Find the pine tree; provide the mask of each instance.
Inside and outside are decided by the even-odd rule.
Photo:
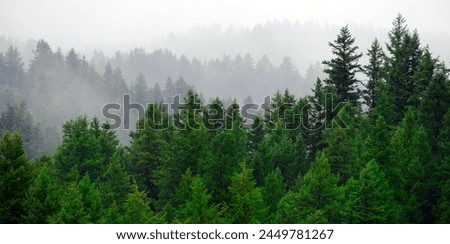
[[[102,197],[104,204],[108,207],[115,202],[118,206],[122,205],[131,189],[131,176],[127,171],[124,165],[127,162],[125,157],[124,152],[118,151],[118,153],[114,155],[107,167],[101,178],[99,186]]]
[[[237,224],[252,223],[260,223],[265,220],[266,216],[266,207],[265,207],[261,188],[257,187],[253,175],[253,170],[247,167],[244,161],[241,165],[241,170],[233,175],[231,179],[231,185],[229,189],[231,195],[230,210],[230,221]]]
[[[129,162],[128,169],[137,182],[139,186],[149,192],[149,196],[153,198],[157,197],[159,193],[155,175],[158,170],[160,170],[164,163],[168,161],[168,144],[166,138],[166,133],[161,126],[169,120],[162,106],[155,104],[151,104],[146,110],[144,118],[137,123],[137,130],[130,133],[131,141],[131,146],[129,149]]]
[[[235,122],[233,128],[230,130],[223,130],[214,135],[208,149],[205,153],[199,160],[199,170],[203,176],[204,182],[214,194],[213,199],[214,203],[219,203],[223,201],[228,201],[230,197],[227,190],[230,185],[232,174],[239,169],[239,160],[247,160],[247,153],[246,149],[248,142],[245,130],[239,127],[238,122]]]
[[[371,160],[360,174],[358,180],[349,180],[345,188],[347,201],[346,206],[348,207],[344,217],[349,223],[398,223],[401,212],[400,214],[400,207],[394,198],[393,191],[384,175],[375,160]]]
[[[389,42],[387,45],[387,49],[390,55],[387,57],[386,66],[388,91],[390,96],[393,98],[395,107],[395,123],[400,122],[403,115],[406,111],[408,106],[412,106],[416,104],[417,99],[414,93],[415,89],[415,83],[413,78],[419,67],[419,61],[422,55],[422,50],[420,47],[420,40],[417,32],[410,33],[405,23],[406,21],[399,13],[393,23],[393,27],[389,34]]]
[[[55,177],[56,173],[53,159],[49,159],[39,170],[38,175],[33,180],[28,190],[25,205],[26,212],[24,221],[27,223],[31,223],[42,224],[49,223],[49,217],[55,215],[59,210],[60,206],[59,202],[60,202],[61,187]]]
[[[266,176],[277,168],[281,170],[282,175],[285,180],[288,187],[292,186],[298,175],[306,173],[308,168],[306,147],[301,135],[297,135],[297,139],[293,140],[288,130],[285,129],[285,124],[281,122],[277,122],[277,129],[272,131],[260,144],[254,156],[252,164],[255,171],[255,176],[258,183],[262,184]]]
[[[428,47],[425,47],[421,56],[419,62],[418,70],[414,73],[413,78],[415,86],[414,97],[414,106],[417,107],[419,106],[421,101],[425,95],[425,93],[433,78],[433,77],[439,69],[443,69],[442,64],[439,63],[439,60],[433,57]]]
[[[308,98],[308,101],[299,100],[298,107],[302,109],[302,123],[304,131],[303,132],[308,151],[309,159],[315,159],[316,155],[323,147],[323,137],[325,126],[326,113],[325,102],[325,98],[327,90],[320,78],[317,78],[314,87],[312,91],[314,95]]]
[[[122,218],[120,209],[119,205],[115,202],[113,202],[108,208],[103,211],[102,216],[100,223],[103,224],[121,224],[122,222]]]
[[[433,152],[437,152],[438,146],[437,138],[440,130],[442,126],[444,116],[447,112],[450,105],[450,89],[449,82],[445,73],[441,71],[435,75],[433,77],[425,93],[422,101],[420,107],[420,118],[423,126],[425,127],[430,138],[429,140],[433,148]]]
[[[22,140],[19,134],[13,132],[13,134],[6,132],[0,142],[0,223],[18,223],[22,222],[22,216],[25,214],[24,203],[25,196],[32,179],[31,170],[26,158]]]
[[[335,221],[338,215],[336,207],[340,197],[340,188],[337,187],[338,178],[332,174],[328,160],[325,155],[319,155],[318,158],[304,177],[301,187],[299,191],[298,202],[304,210],[304,217],[318,210],[324,211],[327,219],[331,221]]]
[[[83,203],[83,197],[81,193],[78,188],[76,183],[70,183],[70,184],[64,194],[61,198],[60,203],[61,207],[58,213],[49,218],[50,223],[67,224],[76,224],[89,223],[89,217],[90,219],[89,213],[87,213]]]
[[[169,159],[163,163],[159,170],[155,174],[155,179],[160,190],[159,197],[159,203],[163,206],[168,202],[172,201],[176,187],[178,186],[182,175],[189,169],[195,174],[199,171],[199,161],[205,153],[210,147],[211,135],[201,124],[202,119],[201,112],[201,101],[198,94],[191,89],[185,99],[184,106],[179,117],[175,113],[175,123],[178,128],[173,130],[169,137],[170,139],[168,150],[176,153],[170,155]],[[183,124],[187,127],[182,128]]]
[[[323,211],[323,215],[320,219],[322,223],[325,218],[326,221],[337,222],[339,214],[338,204],[340,200],[341,191],[339,187],[337,186],[338,178],[331,173],[330,167],[327,159],[324,154],[320,154],[312,165],[310,169],[303,178],[301,182],[298,191],[292,191],[287,193],[281,200],[278,206],[276,218],[276,223],[306,223],[313,219],[312,217],[317,215],[317,211]]]
[[[364,72],[368,79],[367,83],[365,84],[364,97],[365,103],[368,107],[370,112],[376,105],[377,98],[379,91],[381,82],[383,82],[384,74],[384,68],[383,70],[384,64],[383,62],[384,58],[384,54],[382,49],[377,39],[375,39],[370,48],[367,54],[369,58],[369,64],[364,66]]]
[[[273,171],[267,175],[264,181],[264,185],[262,191],[263,198],[268,209],[269,218],[268,216],[268,222],[272,221],[276,212],[278,204],[285,194],[286,188],[281,172],[278,167],[275,171]]]
[[[29,159],[33,159],[39,156],[43,153],[43,144],[44,142],[42,132],[38,124],[35,123],[31,114],[28,110],[26,105],[23,100],[21,103],[13,106],[7,105],[6,110],[1,113],[0,120],[0,135],[7,131],[13,132],[17,131],[22,135],[26,154]]]
[[[380,168],[385,172],[389,169],[387,169],[389,162],[390,151],[386,144],[390,142],[391,138],[391,134],[389,130],[388,126],[383,116],[378,116],[376,123],[372,129],[369,137],[367,140],[367,159],[369,160],[373,159],[377,162],[379,162]]]
[[[149,224],[153,222],[155,217],[153,212],[150,206],[149,200],[147,197],[147,193],[143,191],[139,191],[138,187],[135,183],[132,187],[132,191],[129,194],[123,208],[125,212],[122,219],[122,222],[128,224]]]
[[[432,150],[428,140],[428,136],[424,128],[418,125],[417,120],[417,112],[413,109],[409,109],[406,113],[402,123],[393,136],[391,144],[392,150],[392,162],[391,166],[386,173],[389,181],[395,191],[397,201],[404,206],[405,216],[407,217],[406,221],[414,223],[430,222],[432,217],[431,206],[435,200],[432,196],[435,189],[431,183],[434,181],[436,168],[435,162],[432,159]]]
[[[61,146],[59,147],[55,156],[56,164],[57,168],[61,171],[61,176],[64,180],[68,180],[68,174],[76,166],[77,169],[82,176],[88,174],[93,180],[97,180],[101,175],[107,164],[114,154],[119,143],[117,137],[107,124],[101,126],[98,119],[94,118],[91,123],[85,115],[72,120],[70,120],[65,123],[63,127],[63,138]]]
[[[344,184],[346,180],[358,173],[357,172],[357,155],[355,150],[351,143],[351,140],[348,135],[349,131],[345,129],[333,129],[328,132],[325,136],[325,141],[326,147],[323,151],[329,161],[330,166],[333,173],[338,175],[340,180],[339,181],[340,184]]]
[[[23,68],[24,64],[21,57],[19,52],[18,51],[17,47],[14,47],[10,46],[7,51],[5,55],[5,75],[6,81],[14,87],[21,89],[24,87],[25,77],[24,69]]]
[[[436,205],[434,210],[434,214],[436,222],[441,223],[450,223],[450,179],[449,181],[450,175],[450,111],[448,111],[443,120],[443,124],[438,137],[439,151],[440,160],[437,169],[437,180],[439,185],[437,186],[439,193],[437,197],[438,201]]]
[[[85,176],[78,182],[77,187],[81,195],[85,213],[87,214],[86,220],[90,223],[99,223],[101,219],[101,214],[103,210],[102,207],[102,202],[98,188],[93,184],[88,176]]]
[[[145,107],[147,103],[149,103],[150,96],[149,95],[149,91],[147,85],[145,76],[141,73],[139,73],[136,80],[136,83],[131,89],[132,94],[132,98],[139,104]]]
[[[398,115],[396,113],[396,108],[395,103],[393,97],[390,96],[390,93],[388,88],[388,84],[384,83],[382,83],[379,88],[379,90],[377,98],[377,104],[375,108],[373,109],[369,115],[372,120],[374,121],[380,116],[382,116],[385,120],[388,125],[391,126],[395,125],[397,123],[396,120]]]
[[[191,181],[189,196],[185,197],[185,202],[177,212],[177,220],[182,223],[189,224],[202,224],[219,223],[221,222],[219,210],[220,205],[214,205],[210,203],[212,196],[208,192],[200,177],[196,176]]]
[[[363,55],[356,53],[359,47],[354,46],[355,38],[353,38],[347,26],[341,28],[336,40],[332,44],[330,41],[329,45],[332,49],[332,53],[336,56],[333,59],[324,61],[323,62],[327,67],[324,71],[329,77],[324,81],[327,85],[335,88],[337,93],[341,100],[336,102],[345,101],[356,102],[360,95],[360,91],[357,87],[360,81],[354,76],[360,71],[361,67],[357,60]]]

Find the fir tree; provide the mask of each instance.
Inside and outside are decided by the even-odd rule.
[[[147,197],[147,193],[143,191],[139,191],[138,187],[135,183],[132,187],[132,191],[128,195],[123,207],[124,211],[123,217],[121,221],[127,224],[149,224],[153,222],[155,216],[150,206],[149,200]]]
[[[30,185],[32,177],[31,170],[26,158],[22,140],[19,134],[13,132],[13,134],[6,132],[0,142],[0,223],[18,223],[22,222],[22,217],[25,213],[24,205],[24,201],[29,184]]]
[[[231,212],[230,221],[237,224],[252,223],[261,223],[266,217],[266,207],[265,207],[261,188],[257,187],[253,175],[253,170],[247,167],[245,163],[241,163],[241,170],[233,175],[231,179],[231,185],[229,189],[231,196],[230,208]]]
[[[363,55],[356,53],[359,47],[354,46],[355,38],[353,38],[347,26],[341,28],[336,40],[328,45],[332,48],[332,52],[335,56],[332,60],[327,60],[322,63],[328,67],[323,71],[329,76],[324,82],[329,86],[335,88],[338,95],[342,101],[356,102],[360,96],[360,92],[357,86],[360,81],[354,76],[360,71],[361,67],[357,60]]]
[[[384,58],[384,54],[382,49],[377,39],[375,39],[370,48],[367,54],[369,58],[369,64],[364,66],[364,72],[368,79],[367,83],[365,84],[364,97],[365,103],[368,107],[370,112],[376,105],[377,98],[379,91],[381,82],[383,82],[384,74],[384,64],[383,62]]]
[[[393,191],[384,175],[375,160],[371,160],[360,174],[358,180],[350,180],[348,181],[345,189],[348,209],[344,217],[349,223],[397,223],[401,214],[399,205],[394,198]]]
[[[182,205],[178,212],[177,217],[178,221],[182,223],[189,224],[198,224],[219,223],[221,222],[220,218],[219,205],[214,205],[210,203],[212,196],[207,191],[200,177],[196,176],[191,181],[189,196],[185,198],[186,202]]]

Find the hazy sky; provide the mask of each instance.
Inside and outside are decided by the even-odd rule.
[[[43,38],[53,44],[65,47],[79,47],[109,45],[117,46],[123,44],[139,45],[154,37],[161,37],[166,35],[170,32],[180,32],[188,30],[197,25],[206,25],[219,24],[225,27],[229,25],[239,26],[243,25],[251,27],[258,23],[263,23],[269,20],[315,21],[341,25],[351,22],[370,24],[376,27],[390,28],[392,20],[398,12],[402,13],[408,21],[408,25],[422,32],[437,32],[450,34],[449,22],[450,1],[444,0],[374,0],[370,1],[362,0],[296,0],[292,1],[284,0],[234,0],[230,1],[218,0],[107,0],[0,0],[0,35],[26,40],[30,38],[38,39]]]

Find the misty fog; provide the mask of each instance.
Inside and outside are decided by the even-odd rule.
[[[445,61],[450,59],[450,53],[446,52],[446,46],[450,41],[450,33],[443,21],[446,14],[438,14],[445,10],[448,4],[444,1],[436,1],[432,4],[426,4],[415,1],[344,1],[344,5],[325,1],[292,3],[280,1],[213,3],[209,1],[193,1],[189,3],[150,1],[134,1],[128,2],[114,1],[89,3],[84,1],[76,4],[69,1],[45,1],[38,3],[31,1],[1,1],[0,18],[0,52],[7,55],[9,47],[17,47],[24,78],[24,92],[16,91],[7,85],[1,86],[2,102],[0,109],[5,110],[8,104],[18,104],[23,100],[37,123],[60,129],[64,121],[82,114],[101,116],[101,106],[113,102],[121,102],[121,93],[129,93],[136,102],[144,103],[168,100],[170,96],[177,93],[185,94],[189,88],[195,89],[206,102],[218,97],[228,104],[234,99],[241,103],[245,101],[262,102],[264,96],[287,89],[297,97],[309,95],[317,78],[325,78],[321,62],[333,56],[328,43],[333,40],[342,26],[348,25],[363,56],[359,62],[367,64],[367,51],[375,37],[385,46],[392,20],[399,11],[406,17],[409,28],[418,29],[423,46],[430,45],[431,53]],[[126,141],[129,132],[122,132],[120,137]],[[434,11],[432,17],[426,11]],[[112,83],[115,88],[108,88]]]

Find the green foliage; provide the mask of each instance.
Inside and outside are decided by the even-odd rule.
[[[0,142],[0,223],[20,223],[22,215],[25,214],[24,203],[24,199],[32,178],[30,165],[28,163],[25,155],[25,151],[22,140],[19,134],[13,132],[13,134],[6,132]]]
[[[348,179],[356,174],[358,169],[356,162],[357,155],[355,150],[351,144],[351,140],[348,135],[348,130],[344,129],[334,129],[329,131],[326,135],[325,142],[327,146],[324,150],[324,154],[325,154],[329,161],[330,166],[333,173],[338,175],[340,184],[344,184],[346,181]]]
[[[337,185],[338,181],[338,177],[331,173],[329,162],[325,155],[321,154],[312,165],[308,173],[304,176],[299,189],[298,192],[288,192],[279,203],[277,212],[276,221],[278,223],[309,223],[314,219],[320,222],[335,222],[339,220],[339,203],[341,196],[341,190]]]
[[[185,199],[185,202],[177,212],[177,222],[188,224],[204,224],[219,223],[221,222],[220,209],[220,205],[214,205],[210,203],[212,196],[207,191],[200,177],[196,176],[191,180],[189,192]]]
[[[265,220],[267,210],[263,198],[261,188],[257,187],[253,175],[253,170],[247,167],[244,161],[241,165],[241,168],[239,172],[235,172],[231,179],[231,183],[229,190],[231,195],[230,210],[230,222],[238,224],[251,223],[260,223]]]
[[[114,132],[110,130],[108,124],[100,125],[99,119],[95,118],[90,122],[85,115],[69,121],[63,126],[63,141],[55,156],[57,166],[62,174],[62,178],[66,180],[74,180],[68,178],[68,174],[76,167],[80,175],[88,174],[93,180],[97,180],[101,175],[107,164],[114,154],[118,145],[118,140]]]
[[[109,206],[114,202],[120,206],[125,200],[128,194],[131,189],[131,177],[124,165],[127,159],[122,151],[118,151],[113,157],[110,162],[107,166],[100,180],[99,186],[101,195],[105,205]]]
[[[370,135],[367,141],[367,154],[366,159],[370,160],[373,159],[377,162],[379,162],[381,168],[383,169],[388,166],[390,153],[389,147],[385,146],[387,142],[388,144],[391,140],[391,134],[389,130],[388,126],[383,116],[379,116],[376,120],[376,122],[370,133]],[[386,172],[386,170],[383,171]]]
[[[127,224],[149,224],[154,222],[155,216],[151,208],[150,207],[150,203],[147,197],[147,193],[143,191],[139,191],[138,187],[135,183],[132,187],[132,191],[129,194],[124,204],[124,214],[121,221]]]
[[[41,127],[33,121],[33,118],[27,108],[23,100],[20,104],[13,106],[7,105],[6,110],[1,113],[0,120],[0,135],[7,131],[13,132],[17,131],[22,135],[27,156],[31,159],[35,158],[46,152],[48,153],[52,153],[56,150],[55,143],[58,139],[50,128],[45,128],[47,133],[43,133]]]
[[[61,185],[56,179],[56,172],[53,159],[50,158],[41,166],[37,175],[33,180],[27,193],[25,204],[26,213],[24,218],[26,223],[49,223],[49,217],[55,215],[59,211],[60,205]]]
[[[395,133],[392,139],[392,161],[393,163],[386,173],[389,181],[395,190],[397,200],[404,206],[405,214],[407,221],[418,223],[419,222],[428,222],[432,215],[430,205],[432,205],[430,194],[433,194],[431,190],[435,187],[431,184],[435,178],[436,166],[432,156],[432,150],[428,140],[428,136],[424,128],[417,125],[417,113],[411,109],[406,113],[401,125]]]
[[[254,156],[252,164],[255,170],[255,176],[258,183],[262,184],[266,176],[272,171],[279,168],[288,187],[292,186],[298,175],[306,173],[308,166],[306,148],[305,144],[301,135],[297,135],[297,138],[292,139],[289,131],[285,129],[285,124],[281,122],[277,124],[277,129],[271,132],[260,144]]]
[[[332,52],[335,56],[333,59],[322,62],[328,67],[324,71],[328,76],[324,83],[335,88],[338,95],[342,100],[340,101],[346,101],[355,102],[359,98],[360,92],[357,86],[359,82],[355,76],[361,67],[357,60],[363,55],[356,53],[359,47],[354,46],[355,38],[353,38],[347,26],[341,28],[336,40],[328,44],[332,48]]]
[[[364,72],[369,79],[368,80],[365,86],[365,90],[363,92],[363,96],[365,103],[368,107],[370,112],[377,104],[377,98],[379,91],[381,83],[385,75],[384,72],[384,64],[383,62],[384,58],[384,54],[382,49],[377,39],[375,39],[370,48],[367,54],[369,58],[369,64],[364,66]]]
[[[349,223],[398,223],[401,214],[400,207],[394,198],[393,191],[384,175],[375,160],[371,160],[361,172],[357,180],[350,179],[347,183],[345,189],[346,201],[344,219]]]
[[[63,224],[61,223],[70,224],[74,224],[89,223],[89,219],[90,217],[84,206],[83,197],[77,186],[75,183],[71,183],[66,190],[60,201],[60,211],[50,218],[50,223],[56,223]]]
[[[267,175],[264,181],[263,189],[262,194],[266,207],[267,205],[269,216],[269,220],[274,218],[270,216],[274,216],[277,209],[278,204],[285,194],[286,192],[286,188],[281,172],[278,167],[275,171],[273,171]]]
[[[420,118],[423,126],[425,127],[430,138],[429,141],[433,147],[433,151],[437,152],[438,143],[437,138],[441,129],[444,116],[447,112],[450,105],[450,88],[446,73],[442,72],[442,71],[434,75],[424,95],[420,108]]]
[[[163,115],[162,106],[155,104],[151,104],[146,111],[145,116],[143,119],[137,122],[137,130],[131,133],[131,146],[129,149],[130,162],[128,168],[136,180],[140,187],[147,190],[151,197],[155,197],[159,194],[155,177],[156,172],[162,167],[164,162],[167,162],[168,156],[168,145],[165,138],[165,134],[161,131],[159,126],[167,121],[167,117]]]

